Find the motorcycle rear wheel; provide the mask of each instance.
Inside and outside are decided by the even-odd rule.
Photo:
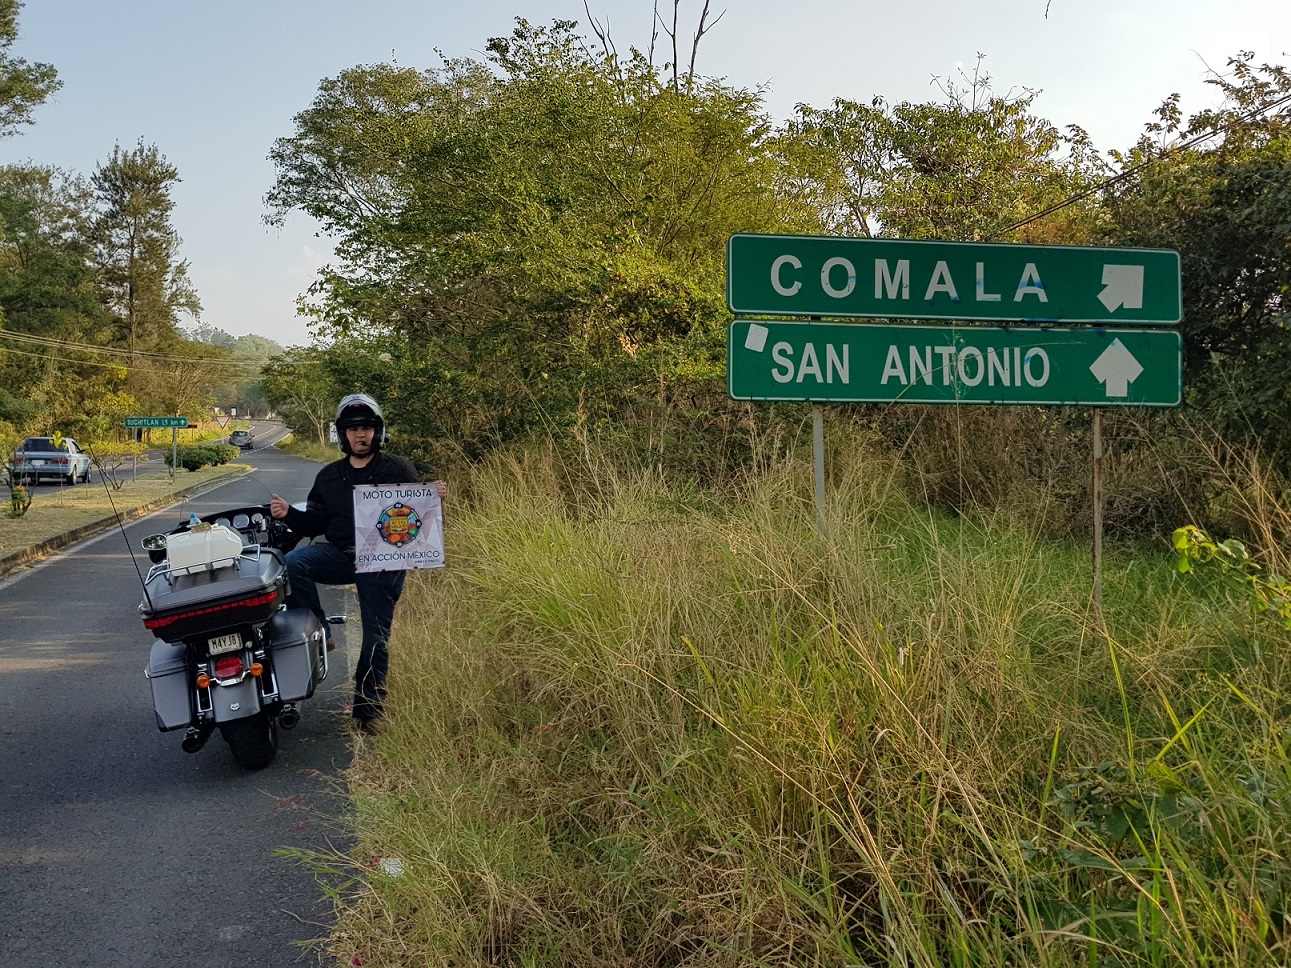
[[[276,721],[264,710],[253,716],[219,724],[221,733],[229,746],[235,761],[244,768],[250,770],[259,770],[269,765],[275,757],[278,743]]]

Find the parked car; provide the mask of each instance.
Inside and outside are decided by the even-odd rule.
[[[53,437],[31,437],[22,441],[14,452],[9,468],[10,480],[14,483],[38,483],[41,477],[59,478],[69,487],[78,481],[89,482],[91,473],[91,458],[70,438],[63,436],[56,447]]]
[[[235,430],[230,435],[229,440],[229,444],[239,447],[244,450],[253,448],[253,438],[248,430]]]

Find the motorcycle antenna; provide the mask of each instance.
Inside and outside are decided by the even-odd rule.
[[[100,468],[100,477],[115,518],[142,587],[149,610],[153,611],[153,607],[145,579],[140,569],[132,548],[124,529],[124,523],[112,497],[111,490]]]

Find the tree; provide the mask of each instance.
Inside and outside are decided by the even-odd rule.
[[[1035,92],[1001,96],[994,93],[980,58],[974,75],[942,84],[945,103],[889,103],[877,96],[868,104],[840,99],[824,110],[803,105],[779,142],[793,173],[792,187],[823,214],[829,232],[842,235],[979,241],[1076,242],[1088,238],[1098,219],[1096,202],[1068,208],[1059,215],[1011,232],[1011,225],[1095,185],[1107,170],[1082,130],[1072,125],[1064,135],[1048,121],[1031,113]]]
[[[1135,147],[1118,158],[1124,171],[1136,175],[1109,188],[1105,204],[1111,217],[1107,236],[1112,243],[1176,249],[1181,255],[1184,314],[1180,329],[1185,350],[1186,383],[1192,402],[1218,423],[1230,441],[1255,441],[1291,473],[1291,383],[1286,362],[1291,354],[1291,73],[1281,66],[1252,64],[1252,54],[1242,53],[1229,60],[1229,74],[1209,81],[1224,94],[1224,104],[1184,121],[1176,95],[1165,101]]]
[[[171,187],[180,177],[155,146],[140,142],[127,153],[117,144],[108,160],[98,165],[91,179],[99,207],[94,236],[101,297],[114,321],[111,343],[129,351],[129,387],[143,405],[164,408],[158,412],[174,412],[182,399],[185,406],[200,406],[208,395],[201,368],[186,367],[181,375],[171,371],[170,358],[182,354],[178,322],[181,312],[196,318],[201,305],[187,275],[188,264],[178,256],[180,240],[171,223]]]
[[[386,353],[408,398],[425,401],[416,436],[452,439],[473,454],[539,427],[548,429],[622,413],[629,403],[681,394],[726,402],[719,384],[725,332],[723,251],[732,231],[810,230],[819,224],[805,207],[792,208],[776,195],[781,164],[763,146],[772,131],[757,94],[695,77],[674,88],[642,55],[593,57],[569,21],[539,29],[521,20],[510,36],[489,41],[487,62],[452,60],[440,71],[421,72],[385,65],[351,69],[323,83],[313,105],[296,117],[296,134],[276,142],[272,154],[279,176],[268,198],[275,219],[294,209],[306,210],[337,236],[338,262],[311,291],[309,306],[325,334]]]
[[[100,208],[96,231],[97,255],[103,299],[118,320],[118,344],[128,348],[136,364],[139,353],[170,349],[179,341],[178,318],[181,312],[197,317],[201,305],[187,275],[188,264],[177,256],[180,240],[171,223],[171,186],[180,179],[177,171],[156,148],[141,141],[128,153],[117,144],[108,160],[97,167],[91,179]]]
[[[335,408],[343,392],[335,384],[327,362],[327,350],[312,348],[293,348],[271,359],[263,368],[261,382],[265,396],[272,407],[296,433],[311,433],[325,446],[328,439],[328,428],[335,415]]]
[[[29,166],[0,167],[0,318],[4,319],[0,356],[0,418],[19,427],[37,429],[41,423],[71,429],[70,421],[80,418],[94,393],[109,391],[118,380],[118,370],[92,351],[93,345],[106,338],[108,318],[98,297],[91,254],[90,229],[94,214],[88,185],[81,179],[52,169]]]
[[[32,123],[32,111],[62,86],[52,65],[44,63],[28,63],[25,59],[13,57],[10,51],[18,35],[17,20],[22,5],[20,0],[0,0],[0,137],[15,135],[20,126]]]

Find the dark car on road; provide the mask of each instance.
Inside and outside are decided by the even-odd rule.
[[[244,450],[252,449],[253,445],[253,438],[248,430],[234,430],[229,437],[229,443]]]

